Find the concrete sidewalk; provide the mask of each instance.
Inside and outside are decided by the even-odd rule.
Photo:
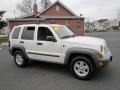
[[[8,46],[8,43],[7,42],[5,43],[0,44],[0,46]]]
[[[0,35],[0,37],[8,37],[8,35]]]

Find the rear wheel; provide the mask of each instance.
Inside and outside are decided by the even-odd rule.
[[[76,78],[84,80],[89,79],[92,77],[95,71],[95,67],[93,63],[89,58],[82,56],[78,56],[74,58],[73,58],[71,62],[71,71]]]
[[[15,62],[18,67],[23,67],[29,64],[28,63],[28,62],[25,58],[22,52],[20,51],[16,51],[14,55],[14,60]]]

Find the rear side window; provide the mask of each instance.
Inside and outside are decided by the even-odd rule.
[[[28,40],[33,40],[34,39],[34,35],[35,27],[25,27],[23,30],[22,34],[21,39]]]
[[[13,32],[12,37],[12,39],[18,39],[21,28],[22,27],[16,27]]]

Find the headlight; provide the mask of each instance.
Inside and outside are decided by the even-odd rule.
[[[99,59],[101,59],[105,57],[101,54],[96,54],[96,58]]]

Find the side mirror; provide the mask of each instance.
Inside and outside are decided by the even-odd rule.
[[[57,42],[55,38],[52,36],[48,36],[46,37],[47,41],[50,41]]]

